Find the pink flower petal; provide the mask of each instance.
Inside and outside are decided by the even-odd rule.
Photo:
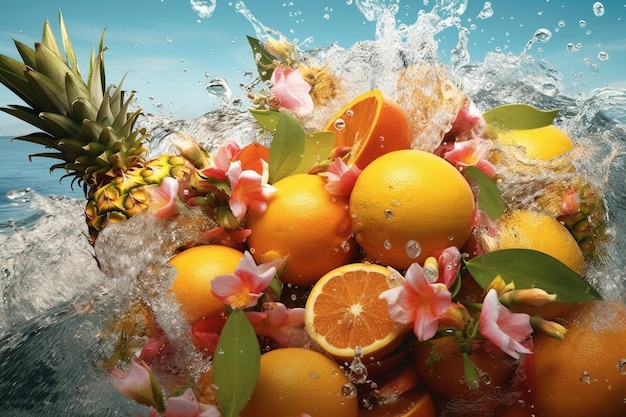
[[[431,283],[424,277],[422,267],[414,262],[407,271],[404,285],[387,290],[380,294],[379,298],[387,300],[390,317],[395,321],[405,324],[413,323],[414,332],[420,341],[428,340],[434,336],[439,324],[439,318],[445,314],[452,302],[450,293],[445,285],[440,283]]]
[[[272,91],[274,95],[279,101],[279,108],[284,108],[293,112],[299,115],[305,115],[313,111],[314,105],[313,101],[310,95],[311,86],[304,80],[299,69],[295,70],[288,66],[280,65],[274,69],[271,77],[271,81],[273,85]]]
[[[231,188],[231,193],[229,201],[229,206],[233,214],[237,219],[242,220],[245,216],[250,208],[259,213],[263,213],[266,209],[268,200],[271,195],[276,192],[276,188],[266,183],[266,179],[254,170],[242,170],[241,161],[234,161],[231,165],[227,173]]]
[[[362,170],[352,163],[349,168],[341,158],[335,158],[325,174],[328,180],[327,184],[325,186],[326,190],[335,195],[344,196],[349,196],[351,193],[355,183]]]
[[[178,198],[179,184],[175,178],[171,177],[165,177],[157,188],[156,186],[147,187],[148,196],[150,203],[150,209],[155,217],[167,219],[175,217],[178,214],[180,202]]]
[[[495,289],[490,289],[484,299],[479,324],[479,329],[482,335],[501,349],[510,356],[516,359],[520,357],[519,353],[532,353],[532,351],[526,348],[520,343],[529,337],[533,330],[529,320],[528,314],[522,313],[512,313],[498,301],[497,293]]]
[[[263,264],[257,266],[251,254],[246,251],[238,266],[233,274],[229,274],[217,276],[211,281],[212,293],[222,302],[229,305],[233,308],[241,308],[243,309],[255,306],[265,290],[277,272],[276,267]]]

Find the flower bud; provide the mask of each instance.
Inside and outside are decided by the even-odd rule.
[[[497,275],[488,286],[485,290],[486,293],[491,289],[495,289],[499,297],[507,293],[515,290],[515,286],[513,281],[507,284],[500,275]]]
[[[206,168],[209,163],[207,151],[192,138],[188,135],[180,132],[177,138],[172,139],[172,144],[179,152],[182,157],[199,169]]]
[[[532,327],[536,330],[541,331],[549,336],[559,340],[563,340],[567,330],[565,327],[555,322],[546,320],[540,317],[534,316],[530,318],[530,323]]]
[[[530,288],[528,289],[521,289],[507,292],[499,297],[499,301],[506,306],[516,305],[520,305],[537,307],[556,300],[557,296],[556,294],[548,294],[545,290],[538,288]]]
[[[241,223],[231,211],[228,207],[222,207],[218,207],[217,211],[218,219],[220,226],[228,230],[234,230],[238,228]]]
[[[289,64],[290,63],[295,60],[296,53],[294,45],[288,42],[280,40],[277,40],[271,37],[268,37],[264,47],[273,55]]]
[[[437,282],[439,275],[439,271],[438,260],[434,257],[430,256],[424,261],[423,268],[423,274],[426,279],[431,283]]]
[[[447,310],[443,315],[439,317],[439,328],[451,328],[459,330],[463,330],[465,329],[470,318],[469,313],[463,305],[459,303],[452,303]]]

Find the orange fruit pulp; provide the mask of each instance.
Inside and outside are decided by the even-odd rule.
[[[353,231],[357,241],[364,250],[369,260],[391,266],[399,270],[405,270],[414,262],[423,263],[427,257],[436,256],[436,252],[451,246],[462,247],[471,235],[474,199],[470,186],[458,170],[445,160],[431,153],[417,150],[400,150],[385,154],[368,165],[358,177],[350,197],[350,212]]]
[[[167,263],[176,268],[176,275],[172,283],[171,290],[183,313],[189,323],[194,323],[203,318],[213,318],[225,314],[225,306],[211,292],[211,281],[219,275],[232,274],[238,265],[243,253],[233,248],[221,245],[202,245],[187,249],[174,255]]]
[[[312,416],[357,417],[359,406],[355,388],[339,365],[323,353],[303,348],[291,347],[272,350],[261,355],[259,375],[254,391],[249,401],[241,412],[241,417],[296,417],[304,413]]]
[[[286,270],[279,278],[284,282],[296,285],[311,285],[327,272],[352,260],[356,254],[357,246],[352,238],[348,206],[348,198],[331,194],[325,189],[326,179],[318,175],[296,174],[281,179],[273,184],[277,190],[269,199],[266,211],[262,214],[250,212],[245,226],[252,231],[247,241],[251,252],[257,263],[263,263],[278,258],[286,258]]]
[[[378,298],[380,294],[394,285],[394,273],[384,266],[366,263],[354,263],[339,267],[327,273],[315,284],[308,297],[305,308],[305,329],[315,342],[329,354],[338,360],[349,361],[355,357],[355,349],[359,348],[364,358],[376,360],[384,358],[401,344],[410,327],[395,322],[390,318],[386,300]]]
[[[352,147],[347,163],[356,165],[362,169],[379,156],[390,151],[410,148],[412,143],[411,130],[407,116],[399,106],[383,96],[381,90],[372,90],[356,97],[336,113],[330,120],[324,130],[331,131],[335,134],[334,147]]]

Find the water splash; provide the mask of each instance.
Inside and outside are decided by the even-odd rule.
[[[216,8],[216,0],[190,0],[190,4],[193,11],[197,13],[200,18],[205,19],[211,17],[214,12]]]

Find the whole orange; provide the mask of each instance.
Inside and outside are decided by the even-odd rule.
[[[496,346],[487,341],[475,346],[469,355],[469,359],[479,368],[479,386],[474,389],[469,386],[465,380],[462,354],[455,337],[449,336],[430,340],[427,344],[423,342],[415,345],[414,350],[415,365],[420,379],[426,388],[433,396],[440,410],[445,410],[445,416],[462,417],[482,417],[497,416],[501,408],[505,406],[504,399],[506,395],[511,395],[508,390],[511,378],[518,367],[518,362],[509,357]],[[431,350],[441,359],[434,361],[429,366],[428,361],[431,356]]]
[[[388,152],[401,149],[407,149],[411,147],[412,139],[410,125],[406,114],[397,104],[386,98],[380,90],[372,90],[358,96],[348,103],[333,116],[324,129],[335,133],[334,147],[343,146],[351,148],[348,164],[354,164],[362,169],[379,156]]]
[[[304,413],[314,417],[357,417],[359,405],[355,387],[350,383],[348,378],[336,362],[325,355],[316,351],[297,347],[292,348],[281,348],[270,351],[261,355],[259,375],[254,391],[249,401],[241,413],[241,417],[296,417]]]
[[[172,283],[171,290],[180,306],[181,310],[189,322],[193,323],[205,317],[216,317],[226,312],[224,306],[211,292],[211,281],[219,275],[232,274],[238,265],[243,253],[233,248],[221,245],[202,245],[187,249],[173,256],[168,263],[177,269],[177,274]]]
[[[246,225],[251,231],[248,241],[248,246],[257,263],[267,262],[274,259],[287,257],[286,270],[280,277],[282,281],[296,285],[311,285],[327,272],[352,260],[357,250],[351,231],[347,197],[333,195],[325,189],[326,179],[318,175],[296,174],[284,178],[273,184],[277,191],[270,197],[266,211],[262,213],[251,212]]]
[[[562,341],[551,338],[541,332],[534,335],[534,352],[536,380],[535,399],[532,415],[539,417],[582,417],[586,416],[603,417],[626,415],[626,305],[621,301],[602,302],[578,304],[563,318],[562,323],[568,330]]]
[[[471,234],[474,199],[471,188],[460,172],[445,160],[431,153],[417,150],[399,150],[382,155],[367,166],[358,177],[350,197],[350,212],[353,230],[357,241],[364,250],[370,260],[404,270],[415,262],[423,263],[425,259],[450,246],[461,247]]]

